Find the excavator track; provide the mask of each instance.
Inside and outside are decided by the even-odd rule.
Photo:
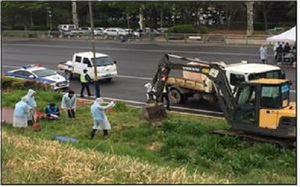
[[[294,139],[284,139],[271,137],[255,135],[256,134],[249,134],[241,131],[229,130],[217,130],[210,133],[219,135],[228,136],[238,137],[242,138],[248,141],[264,142],[267,143],[275,144],[281,147],[293,149],[296,149],[296,140]]]

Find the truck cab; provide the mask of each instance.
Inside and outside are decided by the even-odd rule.
[[[241,63],[231,64],[226,66],[225,68],[227,80],[228,80],[231,88],[234,91],[235,87],[243,82],[247,82],[251,80],[260,79],[258,78],[277,79],[284,79],[285,75],[283,71],[277,66],[265,64],[249,63],[245,63]]]
[[[108,55],[101,53],[95,53],[95,59],[93,52],[82,52],[78,53],[74,53],[72,60],[65,63],[70,67],[71,67],[71,73],[70,71],[68,72],[72,74],[76,74],[80,75],[84,71],[82,70],[87,69],[91,79],[95,80],[95,67],[96,65],[97,73],[97,80],[107,80],[109,81],[117,75],[117,62],[114,60]]]

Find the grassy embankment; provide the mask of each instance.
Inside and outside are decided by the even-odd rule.
[[[43,131],[35,132],[30,128],[24,130],[16,129],[9,125],[3,126],[2,145],[2,180],[3,184],[16,183],[114,183],[129,183],[133,184],[140,183],[170,183],[240,183],[247,184],[262,183],[266,184],[289,183],[296,184],[296,154],[294,150],[281,149],[273,145],[260,143],[250,144],[242,140],[231,137],[223,137],[209,134],[212,130],[228,128],[223,120],[181,115],[173,113],[168,113],[168,120],[158,127],[151,126],[141,118],[139,109],[129,107],[119,102],[112,112],[108,114],[112,127],[110,139],[104,139],[99,131],[94,140],[89,140],[89,134],[92,124],[88,105],[78,107],[76,120],[67,119],[66,113],[62,113],[62,118],[57,121],[50,121],[44,120],[40,122]],[[2,93],[2,106],[12,106],[28,91],[24,90],[10,90]],[[52,92],[38,91],[36,99],[41,110],[49,101],[55,101],[59,105],[62,95]],[[80,142],[71,144],[61,143],[51,140],[54,135],[62,135],[77,138]]]

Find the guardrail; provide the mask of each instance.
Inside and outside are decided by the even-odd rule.
[[[131,41],[146,41],[174,43],[179,43],[179,42],[188,44],[220,44],[224,45],[231,44],[241,44],[250,45],[255,44],[260,45],[266,42],[266,38],[270,35],[255,35],[251,36],[231,34],[203,34],[187,33],[183,34],[175,33],[145,33],[138,36],[131,34],[124,36],[115,36],[99,35],[95,35],[95,40],[118,40],[122,42]],[[75,34],[65,33],[58,31],[10,31],[6,30],[2,32],[2,37],[10,37],[33,38],[45,38],[52,39],[56,38],[63,39],[83,39],[87,40],[91,39],[91,34]]]

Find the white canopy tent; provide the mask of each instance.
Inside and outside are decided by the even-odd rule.
[[[289,30],[277,35],[272,36],[267,38],[267,41],[272,43],[279,42],[284,42],[295,43],[296,41],[296,26],[294,27]]]

